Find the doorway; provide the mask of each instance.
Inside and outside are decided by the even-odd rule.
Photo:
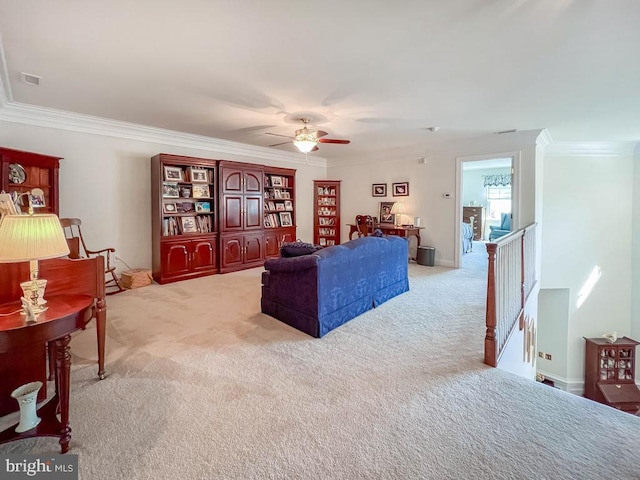
[[[486,263],[486,249],[483,245],[489,241],[495,241],[499,234],[506,234],[498,231],[501,226],[510,228],[513,221],[514,207],[517,196],[517,187],[514,181],[516,167],[515,162],[516,154],[505,154],[476,157],[459,157],[457,172],[456,245],[455,268],[465,268],[465,264],[476,264],[470,260],[481,254],[481,261]],[[510,220],[509,225],[505,224],[502,220]]]

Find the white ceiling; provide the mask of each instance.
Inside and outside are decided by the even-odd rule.
[[[436,142],[512,129],[525,130],[547,128],[555,142],[640,142],[640,1],[636,0],[362,0],[310,2],[298,0],[135,0],[88,1],[84,0],[0,0],[0,32],[4,57],[2,77],[8,103],[33,105],[264,146],[280,141],[264,132],[291,135],[299,126],[296,119],[306,115],[331,138],[350,138],[351,145],[321,145],[319,155],[328,158],[350,157],[380,150],[411,147],[426,149]],[[39,88],[21,81],[21,71],[43,77]],[[291,144],[273,148],[296,151]],[[436,134],[426,128],[440,126]]]

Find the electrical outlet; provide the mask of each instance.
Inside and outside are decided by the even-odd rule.
[[[548,360],[552,360],[552,355],[547,353],[544,356],[545,359]]]

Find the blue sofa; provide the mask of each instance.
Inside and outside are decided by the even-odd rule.
[[[290,258],[267,259],[264,264],[265,270],[262,275],[262,292],[261,307],[263,312],[312,336],[319,338],[353,318],[408,290],[408,243],[406,239],[395,236],[381,237],[367,236],[338,245],[322,249],[311,254]]]
[[[511,213],[502,213],[500,226],[490,226],[489,241],[493,241],[507,234],[511,233]]]

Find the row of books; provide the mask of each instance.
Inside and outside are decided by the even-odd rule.
[[[163,218],[163,236],[172,236],[190,233],[210,233],[212,230],[212,217],[207,215],[201,215],[197,216],[171,217]]]

